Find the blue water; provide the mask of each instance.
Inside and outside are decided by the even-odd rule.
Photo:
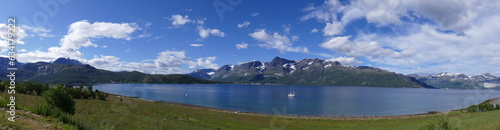
[[[195,105],[217,108],[239,111],[272,114],[302,115],[325,116],[380,116],[395,115],[416,114],[425,113],[429,111],[442,111],[460,109],[474,104],[478,104],[488,99],[500,97],[500,91],[490,90],[452,90],[430,89],[394,88],[354,87],[326,86],[290,86],[268,85],[245,85],[223,84],[96,84],[94,88],[105,92],[122,95],[138,97],[142,99],[153,100],[157,100]],[[295,93],[296,97],[288,97],[287,93]]]

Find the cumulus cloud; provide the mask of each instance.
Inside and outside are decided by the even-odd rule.
[[[109,69],[109,67],[115,66],[119,64],[120,64],[119,59],[118,57],[113,56],[95,55],[93,59],[87,61],[87,64],[91,65],[97,68],[105,68]]]
[[[218,58],[214,57],[206,57],[204,58],[197,58],[195,62],[191,62],[188,64],[190,64],[189,68],[194,68],[201,67],[213,69],[217,69],[220,67],[216,64],[212,62]]]
[[[159,53],[157,59],[155,60],[154,61],[158,68],[166,67],[179,67],[186,63],[189,59],[189,58],[185,56],[185,52],[183,51],[164,51]]]
[[[71,24],[68,28],[68,33],[64,37],[60,39],[59,46],[55,47],[50,47],[47,52],[38,51],[31,51],[24,53],[19,53],[18,56],[19,61],[24,62],[47,61],[52,61],[60,57],[67,57],[75,59],[80,59],[84,55],[78,50],[82,47],[98,47],[98,45],[91,42],[91,39],[104,38],[109,38],[129,40],[133,39],[130,35],[137,30],[141,29],[134,23],[118,23],[98,22],[90,23],[86,20],[82,20]]]
[[[8,25],[4,24],[0,24],[0,30],[3,30],[1,31],[0,32],[0,53],[3,53],[8,51],[8,38],[9,40],[8,33],[8,29],[9,29]],[[16,27],[15,32],[16,30],[16,37],[11,39],[17,41],[17,44],[21,44],[21,45],[25,44],[25,42],[21,40],[24,39],[27,35],[26,33],[22,28]]]
[[[217,69],[219,66],[215,63],[216,57],[212,57],[198,58],[193,61],[189,60],[192,58],[186,56],[186,51],[173,51],[167,50],[159,53],[158,54],[157,58],[153,60],[147,60],[139,62],[122,62],[119,57],[113,56],[96,55],[93,59],[85,61],[89,64],[97,68],[109,70],[114,71],[137,71],[145,73],[156,74],[182,74],[190,72],[181,68],[183,66],[187,66],[190,68],[200,68],[198,67],[206,68],[210,68]]]
[[[243,42],[239,44],[236,44],[236,48],[239,50],[242,49],[247,49],[248,48],[248,44],[244,42]]]
[[[343,31],[343,27],[342,23],[338,22],[332,22],[330,23],[326,23],[326,25],[324,29],[323,30],[324,35],[327,36],[331,36],[341,34]]]
[[[175,26],[183,26],[184,24],[193,22],[193,20],[190,20],[188,17],[188,15],[183,16],[178,14],[175,14],[173,15],[168,19],[172,21],[172,25]]]
[[[202,47],[204,45],[202,44],[190,44],[190,46],[195,47]]]
[[[250,36],[256,40],[262,42],[264,42],[264,44],[259,44],[259,46],[264,48],[271,49],[276,49],[280,51],[281,53],[288,52],[298,52],[307,53],[310,51],[305,47],[292,47],[293,43],[292,42],[287,36],[283,36],[277,33],[269,34],[267,33],[265,29],[261,29],[249,34],[249,36]]]
[[[476,18],[483,14],[490,14],[488,13],[481,13],[498,5],[498,1],[486,1],[472,0],[474,1],[450,0],[435,1],[427,0],[392,0],[384,1],[362,0],[353,1],[346,5],[342,5],[338,0],[327,0],[320,6],[309,5],[309,6],[302,10],[310,13],[301,18],[301,20],[316,19],[327,24],[324,30],[334,30],[342,29],[349,23],[355,20],[363,18],[369,23],[373,23],[379,26],[402,25],[404,18],[411,20],[418,19],[427,19],[431,22],[440,25],[440,29],[455,31],[458,33],[463,33],[464,29],[470,28]],[[341,25],[338,29],[334,29],[329,25]],[[330,31],[332,32],[324,35],[335,34],[334,32],[341,32],[339,31]],[[447,4],[446,8],[442,7]],[[344,24],[338,24],[339,22]]]
[[[25,44],[25,42],[21,40],[24,39],[27,35],[24,28],[16,27],[15,30],[15,37],[11,38],[16,41],[17,41],[17,44]],[[0,31],[0,42],[4,43],[1,45],[6,45],[8,44],[7,41],[9,39],[8,34],[9,34],[7,30],[9,29],[8,25],[4,24],[0,24],[0,29],[3,31]]]
[[[244,28],[249,26],[250,24],[250,22],[248,21],[246,21],[242,23],[237,25],[238,28]]]
[[[202,26],[198,26],[197,29],[198,32],[201,38],[205,39],[205,38],[209,37],[210,34],[213,35],[220,37],[224,37],[225,35],[225,33],[217,29],[214,29],[206,28]]]
[[[331,38],[327,41],[321,44],[320,43],[320,47],[331,50],[338,53],[342,53],[351,56],[356,57],[360,57],[364,56],[376,59],[378,58],[389,57],[397,58],[404,57],[412,56],[412,53],[409,51],[398,52],[391,49],[386,49],[379,46],[377,42],[353,42],[349,40],[350,36],[344,36],[340,37],[333,37]]]
[[[417,14],[421,16],[429,19],[440,25],[441,29],[446,30],[450,30],[461,31],[470,27],[472,23],[478,16],[483,7],[490,5],[490,1],[482,1],[478,0],[468,1],[446,0],[437,1],[425,0],[415,0],[410,2],[412,4],[409,4]],[[444,9],[443,5],[447,5]]]
[[[499,50],[500,40],[498,36],[500,28],[499,15],[500,17],[500,1],[481,1],[477,0],[467,1],[445,0],[436,2],[428,0],[395,0],[381,1],[359,0],[341,4],[336,0],[328,0],[320,6],[315,6],[311,4],[304,9],[308,14],[302,17],[301,20],[314,19],[325,24],[323,31],[325,38],[325,42],[321,43],[320,47],[331,50],[335,53],[344,55],[358,59],[362,58],[383,68],[402,73],[415,73],[422,72],[427,73],[444,72],[456,72],[470,74],[476,74],[490,72],[497,72],[500,68],[497,64],[500,57],[495,50]],[[379,28],[383,27],[393,32],[380,32],[376,33],[359,30],[355,36],[344,36],[344,28],[357,20],[364,20],[370,24],[364,26]]]
[[[337,61],[341,63],[342,64],[348,65],[359,64],[363,63],[364,62],[354,59],[356,58],[350,57],[336,57],[338,58],[334,58],[326,60],[327,61]]]

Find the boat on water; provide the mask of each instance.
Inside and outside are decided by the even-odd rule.
[[[290,93],[289,92],[288,97],[295,97],[295,94],[294,93]]]

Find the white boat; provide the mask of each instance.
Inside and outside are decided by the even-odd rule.
[[[295,94],[294,93],[290,93],[289,92],[288,97],[295,97]]]

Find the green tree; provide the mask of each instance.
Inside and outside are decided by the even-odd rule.
[[[496,104],[496,105],[495,109],[498,110],[500,110],[500,104]]]
[[[38,82],[30,81],[24,81],[20,83],[19,84],[18,86],[24,87],[25,91],[25,93],[30,94],[36,95],[40,95],[44,92],[48,90],[50,88],[46,85]]]
[[[69,114],[74,114],[75,112],[75,107],[76,103],[72,98],[72,96],[65,87],[61,85],[58,85],[53,88],[50,89],[43,94],[43,97],[47,104],[48,105],[51,107],[56,108],[60,110]]]

